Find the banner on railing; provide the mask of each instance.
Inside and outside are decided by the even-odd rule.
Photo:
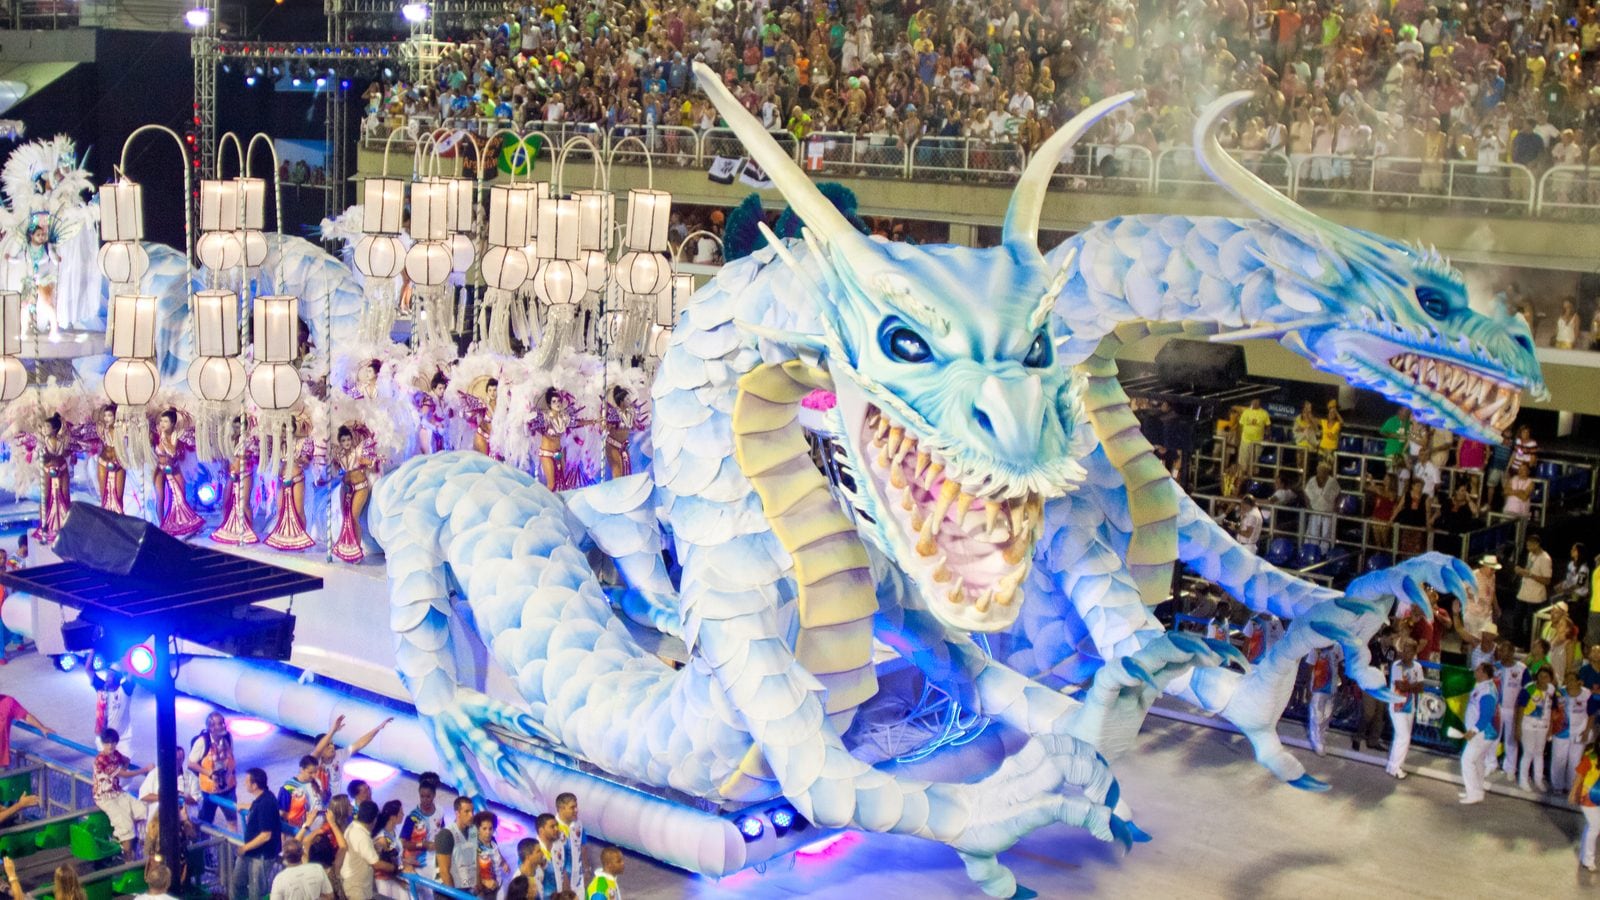
[[[745,159],[740,176],[740,181],[745,184],[758,189],[769,189],[773,187],[772,181],[758,163],[753,160]]]
[[[745,161],[743,158],[731,158],[716,155],[708,171],[708,179],[719,184],[730,185],[737,179]]]

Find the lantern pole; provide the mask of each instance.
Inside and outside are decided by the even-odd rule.
[[[554,172],[554,194],[559,195],[564,191],[564,170],[568,156],[574,147],[582,145],[589,149],[596,176],[595,180],[600,183],[600,189],[609,190],[609,170],[601,161],[601,154],[597,146],[588,138],[581,135],[575,135],[566,142],[555,161]]]
[[[254,154],[258,141],[263,141],[272,159],[272,175],[274,198],[275,222],[275,232],[279,239],[278,251],[281,259],[283,251],[282,242],[282,226],[283,222],[281,198],[280,160],[273,139],[265,133],[258,132],[252,136],[248,144],[244,165],[244,175],[248,177],[253,170]],[[252,280],[249,299],[245,304],[240,323],[241,333],[241,348],[250,346],[254,301],[257,291]]]
[[[325,385],[328,427],[325,472],[332,461],[336,440],[338,424],[336,420],[333,394],[335,387],[332,382],[333,332],[332,290],[324,295],[326,347],[325,354],[327,370]],[[333,547],[337,539],[338,523],[338,505],[343,482],[330,492],[326,541],[325,561],[330,563],[334,560]]]
[[[120,163],[115,169],[115,175],[120,178],[127,171],[129,150],[135,139],[140,135],[148,131],[157,131],[165,133],[172,138],[179,148],[183,161],[185,191],[184,196],[185,244],[186,256],[192,258],[194,249],[193,239],[192,206],[192,170],[189,152],[181,137],[173,129],[157,124],[146,124],[132,131],[125,140],[122,149]],[[192,278],[190,291],[192,300]]]

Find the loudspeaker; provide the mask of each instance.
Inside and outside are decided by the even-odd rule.
[[[1187,340],[1171,340],[1158,351],[1155,358],[1156,372],[1163,382],[1208,392],[1238,386],[1245,378],[1247,373],[1243,349],[1235,344],[1217,344],[1208,342]]]
[[[78,563],[98,571],[150,581],[157,581],[183,577],[191,556],[190,547],[142,519],[110,512],[90,503],[74,503],[53,547],[56,554],[65,560]]]
[[[82,618],[61,624],[60,632],[64,648],[67,652],[84,652],[92,650],[102,635],[102,630],[100,626]]]

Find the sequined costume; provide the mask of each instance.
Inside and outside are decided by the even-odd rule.
[[[113,425],[100,424],[94,427],[93,439],[98,448],[96,454],[97,486],[102,508],[120,514],[124,513],[124,496],[126,484],[126,470],[117,451]]]
[[[228,482],[223,523],[209,535],[211,540],[218,543],[237,546],[257,543],[261,540],[253,525],[253,510],[250,502],[256,469],[259,462],[256,440],[244,441],[230,460],[227,476]]]
[[[304,468],[311,460],[314,450],[313,442],[309,439],[302,439],[294,455],[283,460],[279,481],[278,504],[276,520],[271,532],[264,543],[275,550],[298,551],[313,547],[315,543],[307,532],[304,511]]]
[[[34,539],[49,544],[55,540],[70,511],[70,475],[74,446],[65,433],[39,437],[35,451],[38,455],[42,473],[40,524],[32,533]]]
[[[164,531],[176,537],[184,538],[197,534],[203,529],[205,522],[189,505],[186,496],[186,481],[179,467],[186,450],[184,442],[170,432],[158,437],[154,445],[158,492],[164,495],[159,526]]]
[[[363,442],[338,451],[336,459],[339,468],[341,521],[340,531],[332,549],[333,555],[345,562],[354,564],[364,561],[365,555],[358,519],[371,490],[371,479],[369,475],[377,465],[369,452],[370,448]]]

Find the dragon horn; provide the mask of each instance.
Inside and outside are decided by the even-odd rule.
[[[1358,231],[1317,216],[1291,200],[1244,167],[1222,148],[1216,137],[1216,128],[1226,113],[1255,96],[1253,91],[1236,91],[1221,96],[1204,109],[1195,124],[1192,138],[1198,162],[1212,180],[1266,220],[1288,229],[1307,241],[1336,252],[1340,246],[1358,248],[1383,257],[1395,255],[1392,248]]]
[[[1036,151],[1019,179],[1010,201],[1003,231],[1003,243],[1007,246],[1022,248],[1037,253],[1038,228],[1044,202],[1049,190],[1051,178],[1063,155],[1095,124],[1108,113],[1131,100],[1142,96],[1143,91],[1132,91],[1111,96],[1089,106],[1057,130]]]
[[[693,67],[697,81],[740,142],[775,185],[802,221],[830,250],[843,256],[848,267],[859,275],[882,263],[883,255],[866,236],[862,235],[824,195],[764,128],[733,96],[710,67],[697,62]]]

